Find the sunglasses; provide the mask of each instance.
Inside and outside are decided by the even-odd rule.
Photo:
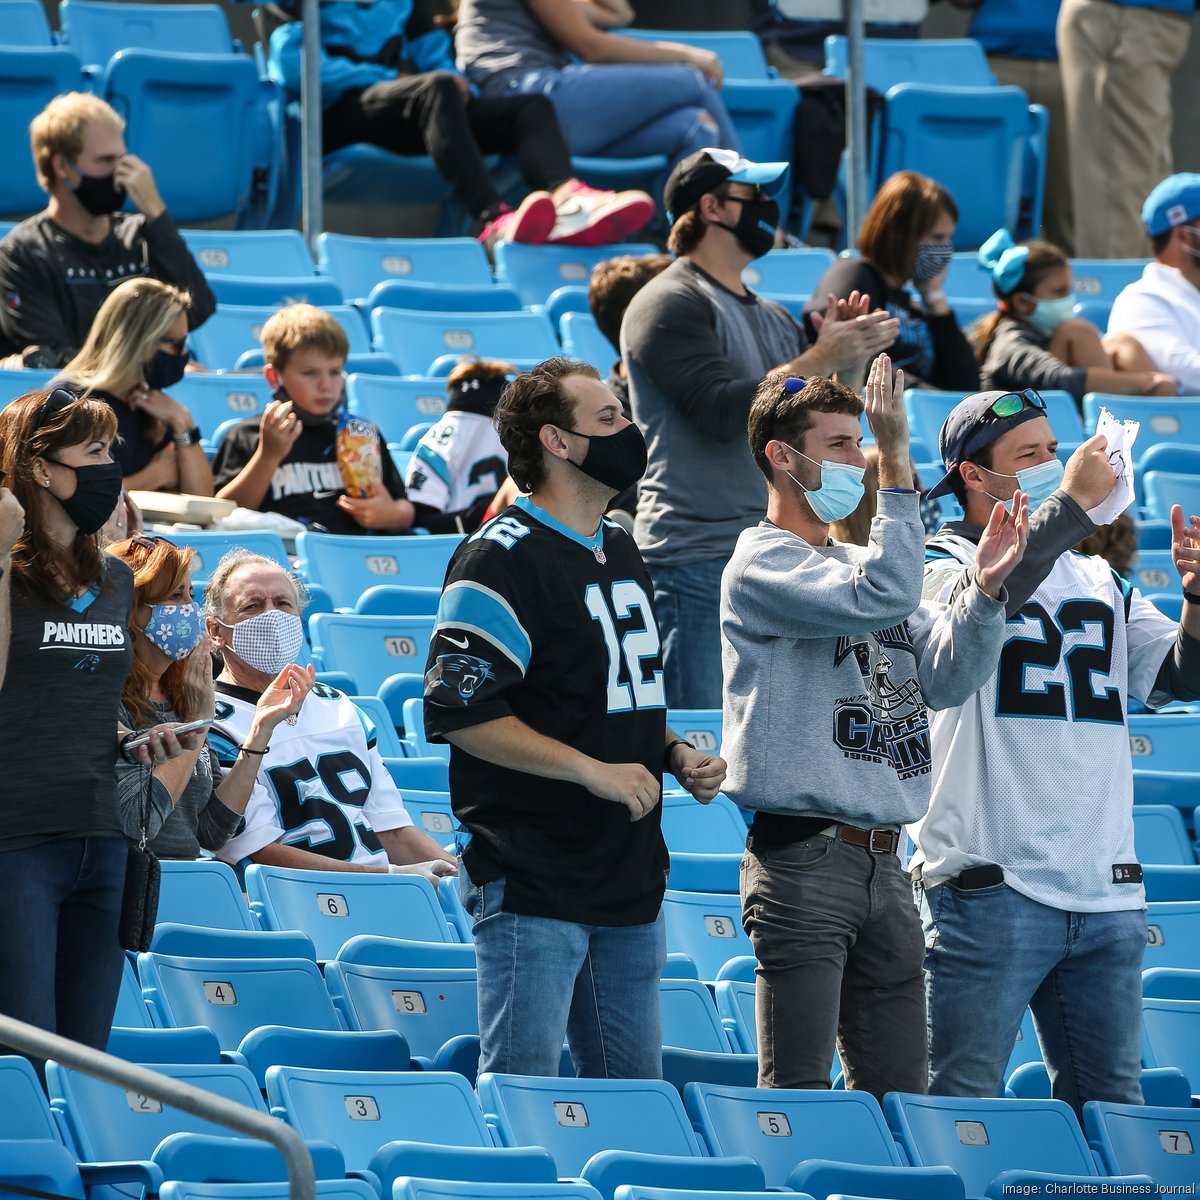
[[[52,390],[40,407],[34,428],[39,429],[55,414],[77,401],[79,397],[74,393],[62,387],[57,387]]]
[[[129,539],[134,544],[142,548],[152,550],[159,544],[165,544],[174,548],[175,544],[165,537],[158,535],[135,535]]]
[[[187,338],[176,338],[164,337],[159,339],[160,343],[174,348],[177,353],[182,353],[186,346],[187,342]]]
[[[1027,408],[1035,408],[1045,412],[1047,404],[1037,391],[1031,388],[1016,392],[1007,393],[997,398],[991,405],[988,411],[981,419],[986,420],[990,418],[1005,419],[1016,415]]]

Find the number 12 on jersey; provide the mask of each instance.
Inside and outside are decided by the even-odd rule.
[[[610,596],[606,597],[601,584],[589,584],[585,594],[585,604],[592,619],[598,622],[603,634],[608,657],[607,710],[611,713],[630,711],[634,709],[665,708],[665,693],[662,669],[655,670],[649,680],[644,677],[643,661],[658,657],[661,646],[660,639],[650,602],[643,588],[636,581],[625,580],[612,583]],[[635,609],[641,614],[642,628],[628,631],[622,636],[618,636],[617,621],[630,619]],[[629,683],[620,683],[620,669],[623,661]]]

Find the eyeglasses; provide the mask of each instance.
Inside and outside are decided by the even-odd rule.
[[[1006,393],[993,401],[988,411],[981,419],[986,420],[990,418],[1005,419],[1016,415],[1027,408],[1035,408],[1045,412],[1047,407],[1046,402],[1035,389],[1030,388],[1017,392]]]
[[[186,346],[187,342],[187,338],[176,338],[164,337],[159,339],[160,343],[170,346],[178,353],[182,353]]]

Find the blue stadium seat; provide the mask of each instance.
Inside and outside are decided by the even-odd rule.
[[[454,816],[448,791],[409,788],[405,787],[402,791],[405,806],[416,825],[428,833],[445,846],[453,842],[458,823]],[[443,888],[439,885],[439,899],[442,899]],[[448,885],[447,890],[455,890]]]
[[[409,585],[375,585],[364,590],[360,595],[353,611],[363,615],[398,615],[435,616],[441,592],[440,587]]]
[[[291,1194],[288,1182],[263,1182],[250,1184],[202,1183],[171,1181],[163,1185],[159,1194],[161,1200],[288,1200]],[[378,1194],[370,1184],[360,1179],[340,1179],[336,1180],[317,1180],[315,1186],[315,1200],[377,1200]]]
[[[318,613],[310,619],[313,658],[319,669],[345,671],[354,679],[359,692],[373,692],[393,672],[423,672],[435,623],[433,618],[396,616],[362,616],[352,613]]]
[[[351,701],[372,720],[376,733],[376,744],[381,756],[400,758],[404,756],[404,746],[393,724],[387,708],[376,694],[350,696]]]
[[[431,884],[421,876],[297,870],[253,864],[246,871],[246,885],[252,906],[266,929],[301,930],[310,936],[320,960],[334,959],[346,940],[360,934],[373,934],[439,942],[454,940]],[[315,1028],[337,1028],[336,1024],[311,1026]],[[280,1023],[263,1019],[259,1024]]]
[[[312,257],[302,235],[298,231],[289,229],[247,230],[210,230],[184,229],[179,232],[199,265],[211,282],[223,275],[239,277],[288,277],[301,278],[317,274]],[[112,7],[107,2],[103,4],[89,4],[91,8]],[[160,12],[159,5],[148,6]]]
[[[353,536],[323,534],[306,531],[297,536],[296,549],[301,571],[306,581],[324,587],[338,607],[351,608],[364,589],[381,583],[441,587],[449,561],[463,538],[455,535],[397,537],[385,535]]]
[[[1153,470],[1145,473],[1142,478],[1147,513],[1151,518],[1169,519],[1171,508],[1174,504],[1180,504],[1186,516],[1200,512],[1200,480],[1194,475]]]
[[[0,369],[0,407],[6,405],[9,401],[27,393],[45,389],[58,372],[51,370],[20,368]]]
[[[6,46],[44,47],[54,44],[53,37],[44,7],[36,0],[0,0],[0,27],[4,30],[3,39]]]
[[[396,438],[415,424],[437,420],[445,411],[447,403],[445,383],[441,380],[423,377],[389,377],[354,373],[347,378],[347,404],[349,411],[372,421],[389,437]]]
[[[1135,756],[1133,777],[1135,809],[1145,805],[1172,805],[1191,814],[1196,800],[1195,774],[1174,771],[1142,769]],[[1131,737],[1131,743],[1136,747],[1145,744],[1146,735],[1139,733]]]
[[[741,901],[738,895],[669,891],[664,894],[663,906],[668,950],[687,953],[696,964],[701,980],[714,981],[727,960],[736,956],[753,954],[753,949],[741,926]]]
[[[600,1194],[589,1185],[581,1181],[559,1182],[546,1184],[455,1181],[436,1179],[420,1179],[408,1177],[395,1183],[392,1200],[601,1200]]]
[[[1153,902],[1200,901],[1200,867],[1193,863],[1187,864],[1163,864],[1143,863],[1144,881],[1147,900]]]
[[[700,854],[676,851],[671,854],[670,885],[673,890],[681,892],[700,892],[732,894],[738,894],[741,853],[717,854]]]
[[[239,1045],[238,1050],[259,1086],[264,1089],[266,1072],[272,1066],[293,1066],[337,1070],[409,1071],[413,1065],[408,1042],[396,1030],[318,1030],[296,1029],[284,1026],[262,1026],[250,1032]]]
[[[154,1027],[151,1008],[146,1003],[137,974],[130,960],[127,956],[123,963],[122,977],[113,1022],[114,1027],[137,1028],[141,1029]]]
[[[662,798],[662,829],[668,848],[673,852],[710,853],[723,854],[743,852],[746,840],[746,824],[739,809],[724,794],[719,794],[707,805],[700,805],[687,793],[667,793]]]
[[[1133,765],[1135,772],[1146,770],[1187,773],[1194,771],[1194,748],[1200,735],[1200,713],[1184,712],[1172,712],[1157,714],[1130,714],[1128,720]]]
[[[1148,942],[1144,957],[1144,969],[1163,967],[1193,969],[1200,960],[1200,902],[1178,901],[1147,904]]]
[[[233,869],[225,863],[214,859],[202,859],[197,861],[165,860],[161,862],[161,882],[157,920],[162,923],[202,924],[210,928],[233,930],[257,930],[258,926],[247,904]]]
[[[40,210],[47,201],[30,158],[28,128],[31,121],[57,95],[80,88],[82,79],[81,64],[73,51],[47,43],[39,45],[4,45],[0,50],[0,106],[5,116],[0,137],[0,152],[9,166],[0,185],[0,213],[11,216],[21,216]]]
[[[171,388],[172,397],[190,410],[207,443],[215,447],[217,443],[213,436],[216,430],[230,420],[239,420],[260,414],[272,399],[272,390],[262,375],[248,374],[191,373],[186,375]]]
[[[980,300],[994,306],[996,300],[990,272],[980,266],[977,251],[955,252],[952,258],[945,282],[945,290],[953,305],[961,299]]]
[[[246,1034],[258,1026],[278,1024],[283,1017],[300,1028],[342,1029],[315,962],[307,959],[195,959],[149,953],[139,955],[138,969],[144,990],[163,1027],[206,1025],[216,1034],[223,1050],[235,1050]]]
[[[722,738],[722,713],[720,709],[674,709],[668,711],[668,726],[679,736],[691,742],[700,751],[715,753],[719,752]]]
[[[272,275],[250,276],[216,273],[208,279],[219,306],[257,306],[266,305],[278,307],[301,303],[324,307],[344,304],[344,296],[335,281],[312,274],[296,276]]]
[[[695,979],[679,978],[663,978],[660,983],[663,1046],[721,1054],[729,1054],[734,1048],[718,1014],[712,994],[706,986]]]
[[[1183,1072],[1174,1067],[1142,1069],[1141,1074],[1141,1085],[1145,1104],[1159,1107],[1177,1107],[1190,1105],[1192,1100],[1191,1086]],[[1020,1099],[1052,1099],[1052,1089],[1048,1069],[1042,1061],[1023,1064],[1007,1078],[1005,1094]]]
[[[403,723],[407,737],[415,752],[415,756],[422,758],[440,758],[448,761],[450,752],[449,743],[434,743],[428,740],[425,732],[423,713],[423,698],[414,698],[404,702],[404,719]]]
[[[692,1084],[684,1090],[686,1111],[711,1155],[746,1155],[761,1164],[768,1188],[789,1188],[823,1196],[834,1190],[861,1189],[863,1194],[891,1195],[890,1191],[872,1189],[906,1185],[921,1197],[962,1200],[962,1186],[952,1171],[943,1167],[918,1171],[906,1166],[884,1122],[878,1102],[867,1093],[745,1088]]]
[[[756,291],[773,299],[794,298],[804,304],[812,294],[815,287],[834,261],[834,254],[825,248],[808,247],[797,249],[775,249],[744,267],[742,274],[743,282]]]
[[[600,261],[626,254],[642,255],[659,253],[657,247],[647,243],[625,243],[593,248],[554,246],[535,246],[502,241],[496,248],[496,272],[498,280],[515,288],[525,305],[541,305],[557,289],[566,285],[587,286],[594,266]]]
[[[119,5],[91,0],[61,0],[59,14],[64,42],[72,47],[85,64],[102,68],[120,52],[132,48],[169,53],[185,52],[212,56],[229,55],[236,49],[223,9],[215,4],[175,4],[167,10],[157,4],[123,2]]]
[[[1001,1189],[1034,1182],[1084,1185],[1100,1176],[1072,1110],[1063,1102],[1052,1100],[980,1099],[918,1095],[894,1092],[884,1097],[883,1112],[892,1132],[914,1165],[949,1165],[962,1177],[968,1196],[1001,1195]],[[1139,1184],[1148,1182],[1145,1176],[1124,1178],[1121,1182]]]
[[[1129,574],[1129,581],[1139,588],[1145,595],[1166,591],[1178,585],[1179,576],[1171,560],[1170,550],[1155,550],[1139,549],[1136,562]]]
[[[201,1063],[218,1064],[222,1061],[219,1043],[211,1030],[200,1026],[180,1029],[152,1028],[125,1028],[113,1026],[105,1052],[128,1061],[144,1065],[159,1063]]]
[[[606,378],[618,356],[590,313],[567,312],[561,318],[558,326],[562,342],[562,353],[570,358],[583,360],[596,368],[600,373],[602,379]]]
[[[390,758],[385,760],[385,764],[398,788],[406,795],[409,788],[424,792],[449,793],[448,756],[433,757],[412,756],[403,758]]]
[[[474,238],[382,238],[360,237],[325,232],[317,240],[318,269],[336,280],[348,297],[365,298],[381,283],[396,281],[478,287],[491,286],[492,276],[485,249]]]
[[[1178,1068],[1193,1082],[1200,1079],[1200,1000],[1176,999],[1144,996],[1142,1012],[1142,1056],[1145,1067],[1171,1066]]]
[[[378,284],[362,303],[367,312],[379,307],[431,312],[520,312],[523,306],[519,295],[508,285],[492,283],[481,286],[473,286],[391,280]]]
[[[223,305],[201,326],[190,333],[189,342],[197,359],[213,370],[254,369],[262,366],[260,335],[262,325],[278,308],[270,306],[245,306]],[[326,310],[339,322],[347,336],[352,356],[373,353],[371,342],[359,310],[347,305],[326,306]]]
[[[1148,997],[1175,999],[1200,1000],[1200,969],[1195,969],[1176,967],[1153,967],[1143,971],[1143,996]]]
[[[866,85],[884,93],[896,85],[918,80],[934,80],[946,87],[988,87],[996,82],[980,43],[974,39],[913,39],[867,38],[864,44]],[[825,74],[840,78],[847,74],[848,44],[845,35],[831,35],[824,42]]]
[[[1193,1190],[1200,1177],[1200,1110],[1193,1108],[1160,1108],[1091,1101],[1084,1106],[1084,1127],[1089,1143],[1099,1155],[1104,1168],[1112,1174],[1142,1173],[1152,1176],[1158,1186],[1179,1185],[1183,1191]]]
[[[693,1188],[655,1187],[637,1184],[625,1184],[617,1187],[614,1193],[614,1200],[762,1200],[762,1193],[701,1190]],[[838,1196],[831,1195],[827,1200],[857,1200],[853,1197]],[[805,1193],[794,1194],[801,1200],[814,1200]]]
[[[375,307],[370,315],[376,350],[389,355],[406,375],[428,373],[432,365],[445,356],[478,355],[485,358],[524,358],[543,359],[560,352],[557,337],[547,318],[541,312],[481,313],[432,312]]]
[[[590,314],[591,310],[587,299],[588,289],[586,285],[563,285],[554,290],[546,299],[542,306],[542,310],[551,321],[554,328],[560,328],[561,317],[570,312]]]
[[[741,980],[723,979],[715,983],[715,1001],[721,1019],[729,1031],[734,1047],[742,1053],[757,1054],[755,1003],[755,983]]]
[[[279,534],[269,530],[241,531],[172,531],[169,538],[176,546],[193,549],[192,578],[206,580],[226,553],[234,549],[243,548],[268,558],[290,571],[291,563]]]
[[[1135,465],[1140,471],[1142,458],[1152,446],[1166,444],[1200,445],[1200,407],[1187,397],[1157,397],[1129,396],[1094,392],[1086,394],[1083,401],[1084,426],[1088,435],[1095,432],[1101,408],[1106,408],[1118,419],[1131,419],[1139,421],[1141,426],[1135,450],[1139,460]]]
[[[155,928],[151,948],[154,953],[183,958],[232,958],[237,959],[304,958],[316,962],[316,954],[310,938],[300,931],[275,931],[256,928],[251,930],[214,928],[204,925],[173,922],[159,922]]]
[[[726,80],[767,80],[776,77],[773,69],[768,66],[759,40],[750,32],[730,30],[707,31],[630,28],[624,32],[630,37],[651,41],[668,41],[685,44],[716,54],[721,60]]]

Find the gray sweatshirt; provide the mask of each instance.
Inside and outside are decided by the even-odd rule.
[[[925,813],[932,783],[927,708],[955,707],[973,693],[995,671],[1005,628],[1004,603],[991,599],[972,582],[949,606],[921,601],[924,539],[917,493],[881,491],[868,547],[832,543],[818,548],[766,521],[743,533],[723,574],[721,612],[724,683],[724,756],[729,766],[724,791],[743,807],[810,817],[820,816],[864,827],[899,826]]]

